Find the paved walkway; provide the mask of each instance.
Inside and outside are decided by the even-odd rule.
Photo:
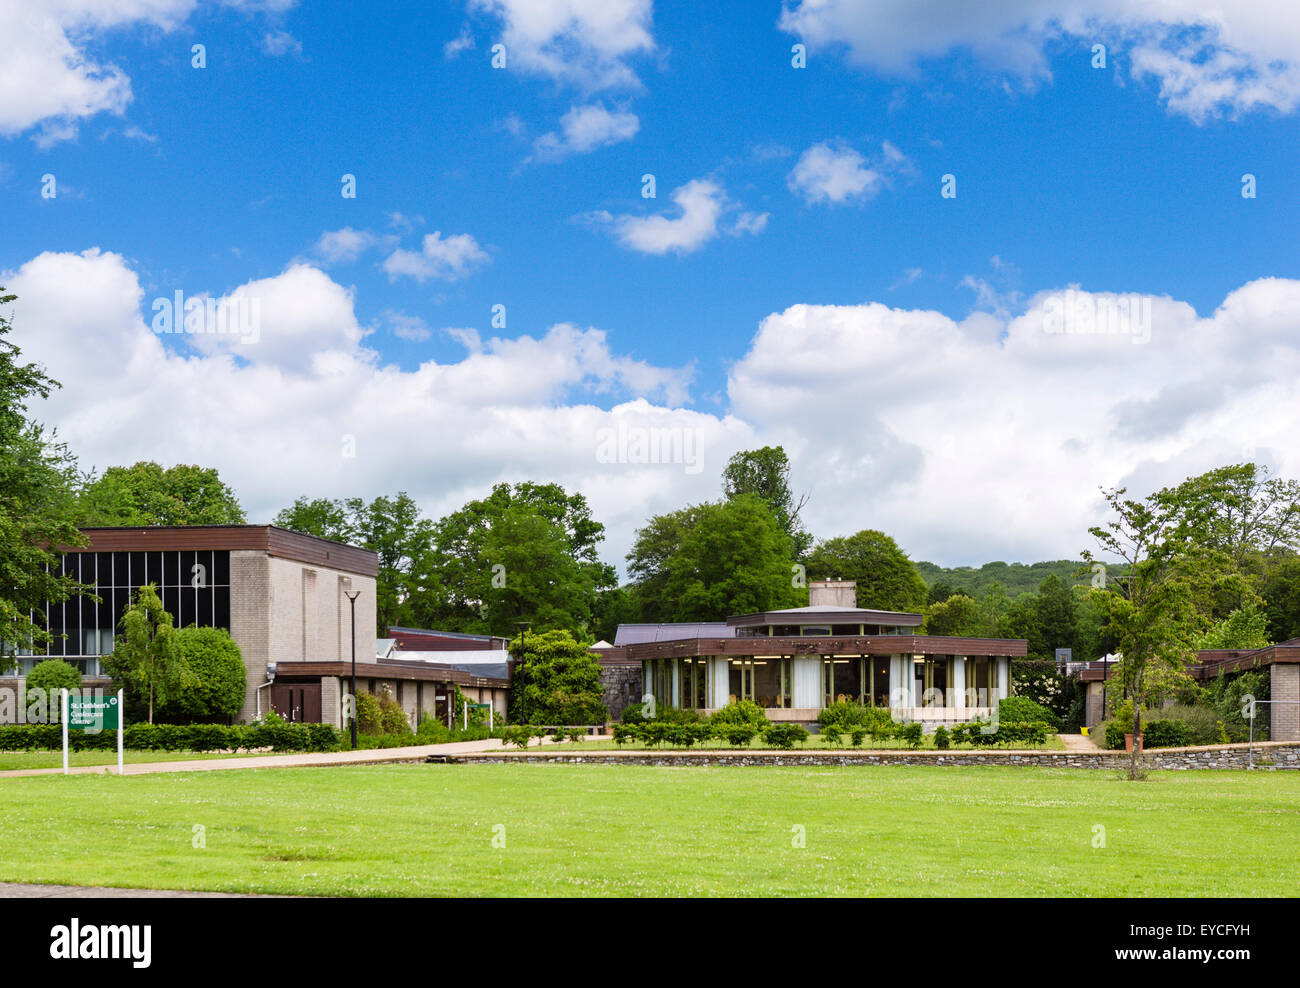
[[[219,893],[178,890],[166,890],[33,884],[9,883],[0,883],[0,898],[30,899],[35,898],[228,898],[261,897],[235,893]]]
[[[135,775],[172,772],[330,766],[411,762],[424,762],[429,755],[457,755],[501,749],[505,745],[497,739],[397,748],[316,753],[275,754],[179,761],[125,763],[124,775]],[[62,767],[0,771],[0,778],[62,774]],[[71,767],[70,774],[116,774],[116,762],[110,766],[103,765]]]
[[[1076,733],[1072,734],[1064,733],[1058,735],[1064,743],[1067,752],[1096,752],[1102,750],[1091,737]]]

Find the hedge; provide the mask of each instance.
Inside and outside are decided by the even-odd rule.
[[[269,720],[255,725],[204,725],[128,724],[124,731],[124,747],[131,750],[156,751],[195,751],[271,749],[284,752],[331,751],[340,749],[341,734],[330,725],[278,722]],[[60,750],[62,746],[62,727],[58,724],[0,725],[0,751]],[[74,751],[117,750],[117,733],[114,729],[96,733],[69,731],[69,748]]]

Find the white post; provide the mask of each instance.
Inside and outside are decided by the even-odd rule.
[[[123,775],[124,751],[124,709],[123,690],[119,689],[117,696],[118,700],[118,772],[119,776]]]
[[[489,731],[494,730],[494,694],[491,694],[489,702]]]
[[[466,698],[463,702],[463,729],[467,729],[468,723],[468,703]]]
[[[69,774],[69,747],[68,724],[68,688],[61,688],[61,713],[62,735],[63,774]]]

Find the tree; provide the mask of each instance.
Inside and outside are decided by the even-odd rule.
[[[962,637],[993,637],[992,622],[983,607],[971,597],[959,593],[943,602],[930,606],[925,616],[923,633],[928,635]]]
[[[1252,603],[1236,610],[1202,634],[1196,644],[1196,649],[1219,649],[1252,650],[1261,649],[1273,643],[1268,631],[1268,616],[1256,605]]]
[[[578,641],[566,630],[552,630],[538,634],[529,632],[524,643],[526,647],[515,668],[510,718],[514,723],[557,725],[584,725],[604,722],[606,716],[599,661],[589,652],[589,646]],[[520,636],[516,636],[510,646],[511,653],[520,656]]]
[[[50,635],[30,618],[34,611],[43,610],[45,602],[59,603],[88,589],[59,572],[59,546],[80,547],[87,543],[75,526],[74,508],[76,463],[66,446],[27,417],[27,401],[46,398],[60,385],[36,365],[19,363],[19,349],[4,338],[12,330],[9,320],[0,313],[0,673],[13,666],[15,651],[49,643]],[[17,297],[0,291],[0,305],[11,303]]]
[[[1300,637],[1300,558],[1291,558],[1283,561],[1271,569],[1263,579],[1261,593],[1266,602],[1269,634],[1274,642],[1283,642]]]
[[[1079,638],[1078,600],[1068,586],[1055,575],[1048,575],[1041,584],[1035,602],[1035,638],[1031,643],[1031,651],[1041,651],[1043,658],[1054,658],[1056,648],[1069,648],[1073,652],[1078,648]]]
[[[49,695],[52,691],[56,696],[59,690],[66,688],[70,690],[80,688],[82,677],[80,671],[74,666],[60,659],[48,659],[35,664],[32,670],[25,678],[25,690],[44,689]]]
[[[487,498],[476,500],[438,521],[433,530],[433,551],[424,570],[422,586],[413,606],[418,619],[430,626],[468,632],[511,634],[518,620],[529,620],[537,630],[569,628],[588,629],[592,624],[600,593],[617,585],[615,570],[598,559],[597,547],[604,538],[604,526],[592,519],[589,505],[581,493],[568,494],[560,485],[527,483],[495,485]]]
[[[139,589],[120,621],[121,634],[116,638],[113,653],[102,660],[116,687],[128,690],[133,695],[142,694],[148,696],[148,723],[153,723],[155,704],[162,707],[177,699],[182,691],[193,684],[193,679],[184,666],[183,657],[173,647],[174,632],[172,616],[163,608],[155,585],[149,584]]]
[[[803,556],[812,541],[812,536],[803,530],[799,516],[808,499],[806,493],[796,500],[789,486],[790,462],[782,446],[739,452],[733,455],[724,469],[722,478],[724,497],[728,500],[747,494],[756,496],[766,503],[781,528],[791,540],[796,556]]]
[[[856,580],[856,599],[858,607],[917,613],[925,607],[929,594],[926,584],[914,564],[891,537],[879,531],[863,530],[851,536],[832,538],[819,543],[807,556],[805,563],[810,579],[837,578]]]
[[[656,623],[672,620],[670,616],[677,611],[674,601],[669,600],[667,589],[669,561],[679,549],[686,533],[695,527],[711,505],[706,503],[687,507],[665,514],[651,517],[642,528],[636,531],[633,545],[627,556],[631,596],[637,621]]]
[[[792,543],[764,501],[753,495],[743,494],[727,501],[699,505],[694,524],[682,532],[679,544],[664,561],[661,605],[668,621],[719,620],[722,616],[772,610],[806,603],[806,592],[797,588],[792,575]]]
[[[178,662],[192,677],[190,684],[171,698],[165,709],[168,719],[175,722],[230,722],[241,709],[247,691],[246,670],[239,647],[225,629],[191,626],[173,631],[172,648]]]
[[[1207,528],[1207,516],[1180,490],[1161,490],[1140,501],[1125,498],[1124,487],[1102,492],[1113,517],[1106,525],[1088,529],[1102,552],[1127,564],[1125,574],[1089,591],[1105,616],[1122,655],[1114,674],[1133,700],[1132,733],[1136,739],[1141,733],[1141,710],[1150,698],[1185,678],[1185,669],[1206,619],[1198,607],[1216,583],[1215,576],[1228,561],[1221,549],[1212,548]],[[1133,744],[1128,777],[1139,778],[1138,743]],[[1090,549],[1083,554],[1092,563],[1096,558]]]
[[[78,498],[79,523],[84,527],[109,526],[174,526],[243,524],[247,520],[233,490],[221,481],[216,469],[180,464],[165,469],[155,462],[141,461],[129,467],[110,467],[99,477],[89,476],[84,479]]]

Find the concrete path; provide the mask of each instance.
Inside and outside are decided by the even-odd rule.
[[[124,775],[137,775],[154,773],[327,766],[413,762],[423,762],[431,755],[456,755],[502,749],[504,743],[497,739],[383,749],[314,753],[275,754],[182,761],[125,763]],[[5,778],[62,774],[62,767],[0,771],[0,778]],[[70,774],[116,774],[116,763],[109,765],[70,767]],[[546,744],[554,743],[547,738]]]
[[[262,897],[236,893],[219,893],[178,890],[165,890],[32,884],[14,883],[0,883],[0,898],[28,899],[37,898],[228,898]]]
[[[1103,750],[1095,743],[1091,737],[1076,733],[1072,734],[1062,733],[1057,736],[1063,741],[1067,752],[1095,752]]]

